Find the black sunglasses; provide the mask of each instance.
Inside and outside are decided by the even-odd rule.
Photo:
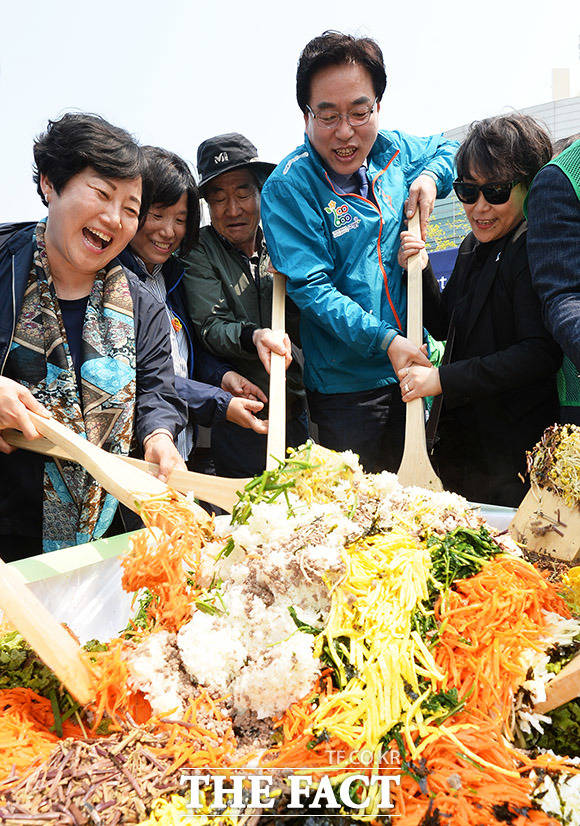
[[[497,205],[505,203],[510,199],[511,190],[521,181],[514,181],[503,183],[488,183],[481,185],[470,183],[458,179],[453,182],[453,188],[458,198],[462,203],[473,204],[478,200],[480,191],[488,203],[493,205]]]

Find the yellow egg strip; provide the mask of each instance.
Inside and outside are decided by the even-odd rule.
[[[349,662],[357,671],[342,691],[322,699],[313,719],[313,730],[325,729],[331,734],[358,748],[373,748],[395,724],[402,723],[412,744],[410,729],[428,731],[420,707],[430,693],[438,690],[444,676],[436,665],[431,653],[418,634],[411,629],[411,619],[418,603],[428,597],[428,580],[431,563],[429,553],[418,540],[402,529],[385,534],[366,538],[344,549],[346,576],[333,592],[331,609],[326,628],[316,641],[316,652],[319,656],[326,644],[333,656],[337,656],[338,638],[348,638],[350,645]],[[418,694],[420,676],[432,684],[415,701],[406,694],[405,684]]]

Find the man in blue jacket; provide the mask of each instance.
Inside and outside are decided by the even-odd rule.
[[[412,363],[429,365],[426,355],[406,338],[406,283],[396,259],[404,215],[408,217],[419,207],[423,237],[436,197],[443,197],[450,191],[453,175],[453,158],[457,145],[438,136],[419,138],[397,131],[378,131],[378,115],[386,81],[382,52],[374,40],[327,32],[308,43],[300,57],[297,75],[297,99],[304,116],[306,130],[305,143],[285,158],[271,175],[263,188],[262,209],[265,236],[274,267],[288,276],[288,293],[301,311],[301,336],[305,362],[304,382],[307,388],[311,416],[318,426],[321,444],[337,450],[351,449],[359,454],[366,471],[396,470],[401,457],[404,429],[404,415],[396,371]]]

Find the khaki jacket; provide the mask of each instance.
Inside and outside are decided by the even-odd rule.
[[[210,226],[201,228],[199,243],[188,256],[184,284],[188,310],[198,334],[207,348],[216,355],[227,360],[237,371],[256,384],[268,395],[269,378],[254,348],[244,349],[243,342],[254,328],[271,327],[272,292],[273,288],[272,276],[267,270],[269,259],[261,234],[258,239],[259,253],[259,279],[255,282],[247,259]],[[286,298],[286,328],[293,343],[293,360],[287,372],[287,397],[288,415],[292,415],[295,402],[305,397],[302,379],[301,354],[295,345],[299,340],[299,317],[295,305]]]

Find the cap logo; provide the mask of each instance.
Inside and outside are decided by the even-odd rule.
[[[213,157],[215,158],[214,159],[215,164],[217,164],[225,162],[229,160],[227,152],[224,151]]]

